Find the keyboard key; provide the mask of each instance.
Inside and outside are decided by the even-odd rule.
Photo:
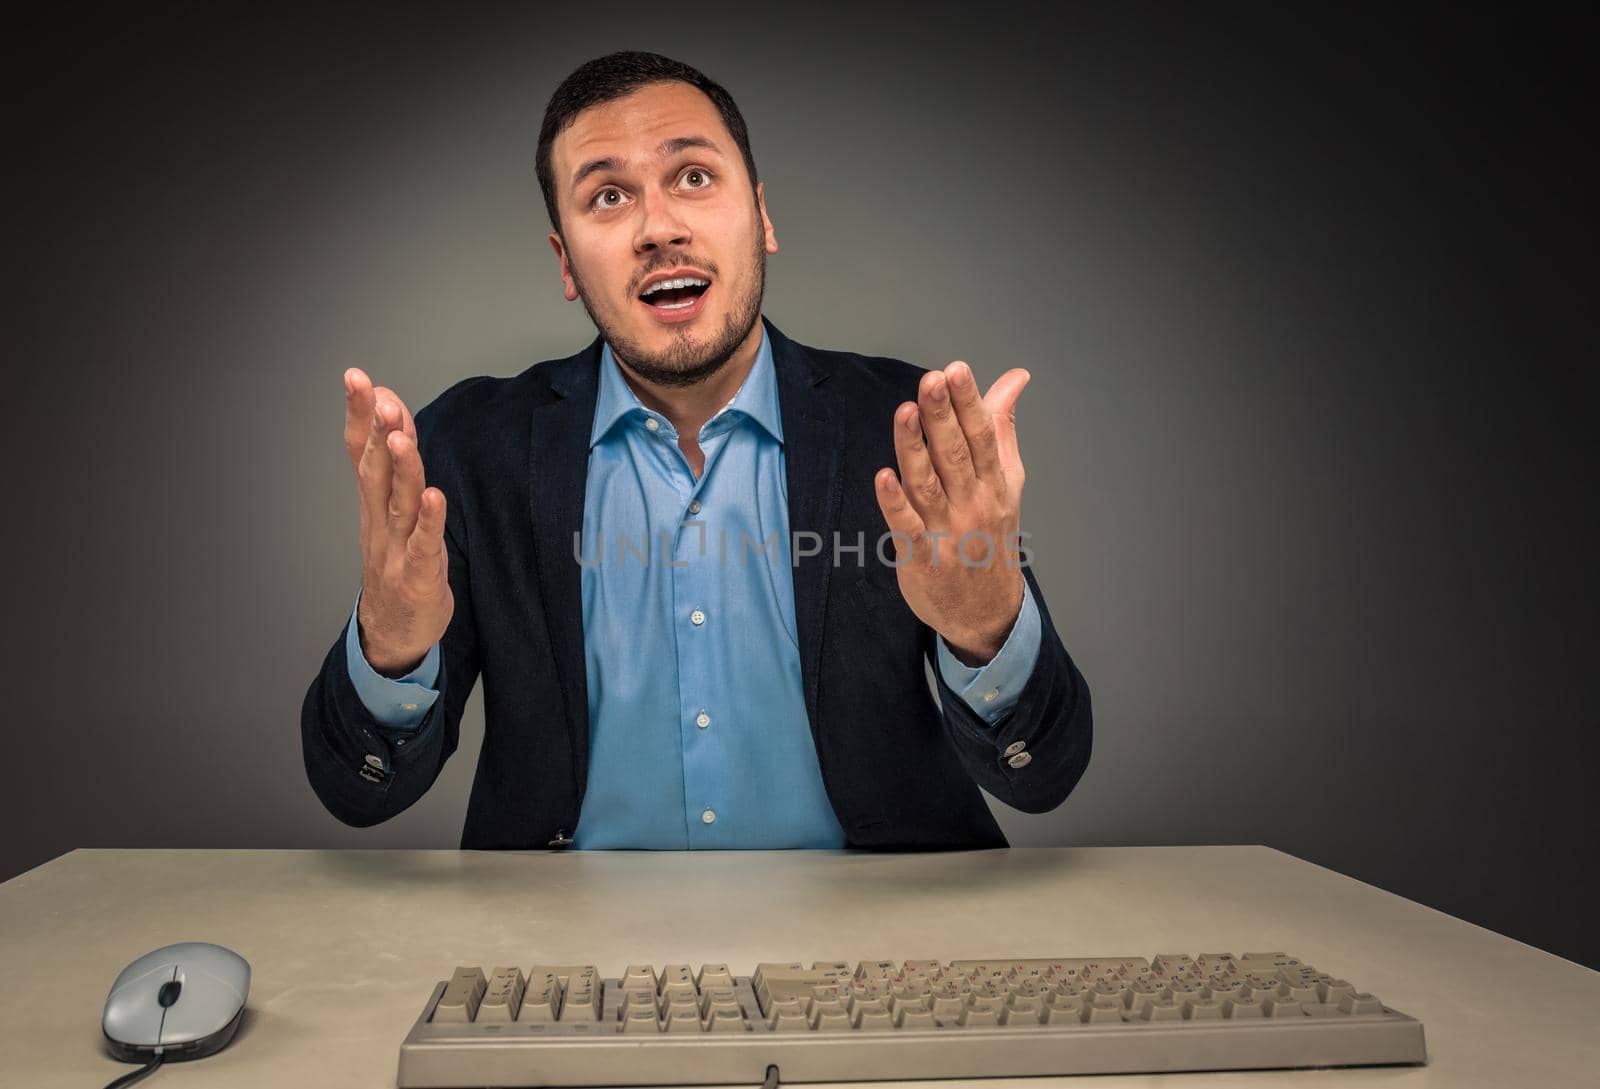
[[[621,980],[621,984],[624,990],[647,990],[654,994],[657,990],[657,981],[653,967],[647,964],[642,965],[628,965]]]
[[[599,990],[582,989],[569,991],[564,997],[560,1012],[560,1023],[582,1022],[593,1022],[598,1020],[601,1007],[601,994]]]
[[[562,994],[560,979],[556,974],[546,971],[530,972],[518,1020],[524,1022],[554,1022],[559,1011]]]
[[[1085,1019],[1088,1023],[1104,1023],[1121,1021],[1123,1017],[1124,1007],[1120,997],[1099,996],[1092,999],[1087,1011]]]
[[[674,1004],[669,1010],[665,1022],[665,1031],[669,1033],[698,1035],[704,1031],[701,1019],[696,1008]]]
[[[1041,1024],[1044,1010],[1043,1002],[1036,998],[1022,998],[1019,1003],[1003,1005],[1001,1019],[1003,1024],[1016,1027],[1036,1027]]]
[[[1248,985],[1241,980],[1219,981],[1214,979],[1206,989],[1209,993],[1209,997],[1219,1002],[1242,999],[1249,993]]]
[[[635,1007],[629,1009],[622,1025],[622,1031],[626,1034],[637,1034],[642,1033],[652,1035],[657,1034],[661,1031],[653,1008]]]
[[[800,999],[789,999],[773,1004],[767,1016],[767,1025],[775,1031],[810,1031],[811,1025],[804,1005]]]
[[[1298,1018],[1304,1016],[1302,1003],[1290,997],[1278,995],[1268,997],[1262,1002],[1267,1016],[1275,1018]]]
[[[990,998],[971,996],[963,1013],[958,1020],[963,1027],[984,1026],[998,1026],[1004,1008],[1001,1001]]]
[[[437,1022],[456,1023],[471,1023],[475,1019],[481,999],[488,986],[481,967],[456,967],[456,969],[444,992],[436,1005],[432,1019]]]
[[[718,1033],[750,1031],[750,1027],[744,1023],[744,1011],[730,1004],[718,1004],[718,1006],[712,1006],[712,1010],[706,1020],[706,1030]]]
[[[497,967],[493,971],[480,1004],[476,1020],[487,1022],[515,1022],[524,994],[525,980],[519,967]]]
[[[701,991],[711,988],[733,988],[734,980],[725,963],[704,964],[697,978],[697,983]]]
[[[1354,986],[1347,981],[1340,979],[1318,983],[1318,996],[1321,1002],[1338,1005],[1344,997],[1356,994]]]
[[[718,987],[702,991],[700,1011],[703,1017],[708,1017],[712,1009],[718,1005],[738,1007],[735,990],[731,986],[726,988]]]
[[[1353,994],[1346,995],[1339,1001],[1340,1008],[1345,1012],[1351,1014],[1376,1014],[1382,1012],[1382,1003],[1375,995],[1358,992]]]
[[[818,1001],[813,1003],[810,1014],[812,1028],[816,1031],[848,1031],[852,1028],[849,1015],[841,1003]]]
[[[1042,1022],[1047,1025],[1058,1026],[1068,1024],[1079,1024],[1086,1020],[1088,1012],[1086,1004],[1082,998],[1068,998],[1057,995],[1042,1011]]]
[[[671,964],[664,967],[660,977],[659,991],[663,994],[680,994],[697,995],[698,989],[690,964]]]
[[[1148,1022],[1153,1021],[1178,1021],[1184,1019],[1184,1009],[1170,995],[1156,998],[1147,998],[1142,1001],[1137,1012],[1138,1019]]]
[[[881,1000],[875,1000],[868,1002],[858,1002],[852,1013],[852,1023],[858,1031],[891,1029],[895,1027],[892,1015],[886,1003]]]
[[[854,974],[856,979],[885,979],[896,973],[898,969],[894,962],[886,960],[870,961],[863,960],[858,963]]]
[[[902,999],[931,996],[934,985],[930,979],[920,976],[909,976],[902,981],[891,984],[890,991],[891,998]]]

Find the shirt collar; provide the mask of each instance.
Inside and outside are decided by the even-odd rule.
[[[752,369],[731,400],[707,422],[706,426],[714,428],[724,415],[740,414],[758,423],[779,442],[783,441],[775,368],[770,341],[763,325],[760,344]],[[641,425],[646,418],[653,417],[670,427],[666,418],[643,404],[624,378],[608,342],[603,345],[600,362],[600,377],[590,441],[591,449],[609,433],[620,419],[633,418]]]

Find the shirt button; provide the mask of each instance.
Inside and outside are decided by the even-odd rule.
[[[694,609],[690,616],[691,621],[695,626],[703,625],[706,619],[704,611],[698,609]]]
[[[984,693],[983,698],[985,702],[992,702],[1000,694],[997,686]]]
[[[703,823],[708,825],[713,823],[716,819],[716,815],[712,809],[708,808],[703,810],[701,819]]]
[[[659,430],[659,423],[653,416],[646,419],[645,426],[653,432]]]
[[[1007,757],[1013,756],[1022,751],[1025,747],[1025,742],[1020,740],[1010,744],[1005,748],[1004,753]]]
[[[1032,757],[1030,753],[1024,751],[1010,757],[1007,762],[1011,768],[1018,769],[1024,767],[1031,762]]]
[[[419,704],[413,703],[405,703],[400,705],[402,710],[411,711],[416,710]]]
[[[701,504],[699,500],[694,500],[689,505],[688,509],[691,514],[698,513],[701,509]]]
[[[697,716],[695,721],[698,727],[703,729],[709,726],[712,718],[706,712],[702,711]]]

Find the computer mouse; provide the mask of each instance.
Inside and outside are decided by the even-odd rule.
[[[250,964],[235,951],[213,943],[185,942],[165,946],[139,957],[122,970],[111,987],[103,1012],[102,1029],[112,1055],[122,1061],[144,1062],[159,1054],[168,1062],[202,1058],[221,1050],[233,1036],[242,1018],[251,976]]]

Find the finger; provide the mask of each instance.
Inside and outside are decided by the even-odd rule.
[[[983,401],[989,410],[995,427],[1000,463],[1011,494],[1020,495],[1024,476],[1023,465],[1020,456],[1016,425],[1016,406],[1022,391],[1032,376],[1024,368],[1014,368],[1004,373],[990,388]]]
[[[895,547],[896,566],[900,566],[913,557],[915,542],[919,540],[926,527],[901,485],[893,469],[884,467],[875,476],[875,490],[880,509],[891,532],[896,535],[891,537]]]
[[[934,370],[926,373],[920,382],[918,402],[930,457],[943,489],[952,505],[959,506],[970,499],[976,488],[971,452],[954,412],[945,375],[942,371]]]
[[[416,528],[423,490],[426,486],[424,468],[414,440],[397,428],[387,434],[387,446],[392,458],[392,484],[387,510],[388,531],[393,552],[400,553]]]
[[[446,518],[446,504],[444,495],[439,488],[425,488],[420,497],[420,506],[414,530],[408,538],[406,552],[406,566],[408,575],[421,585],[429,585],[442,576],[447,578],[448,574],[444,543],[444,529]]]
[[[924,438],[920,407],[915,403],[905,402],[895,412],[894,439],[902,487],[913,507],[927,527],[942,529],[948,525],[948,498],[933,465]]]
[[[388,519],[388,509],[392,484],[393,456],[387,445],[387,436],[392,428],[395,417],[393,408],[378,400],[368,423],[368,435],[357,466],[357,471],[363,529],[362,538],[364,546],[373,540],[372,533],[381,533]],[[367,556],[369,564],[375,557]]]
[[[394,455],[388,445],[390,433],[405,435],[414,446],[416,442],[415,425],[402,400],[388,387],[374,387],[371,392],[374,407],[363,452],[357,466],[363,521],[363,541],[367,540],[366,526],[383,526],[391,519]]]
[[[967,363],[957,360],[944,369],[955,414],[970,451],[974,472],[979,480],[1000,487],[1004,483],[997,442],[997,433],[990,412],[979,392],[974,374]]]
[[[387,406],[385,414],[387,419],[393,420],[397,409],[399,416],[399,424],[396,430],[402,430],[416,443],[417,435],[413,418],[403,400],[389,387],[376,387],[374,392],[379,402]]]
[[[345,444],[353,466],[358,468],[371,431],[371,421],[374,405],[374,392],[370,379],[360,368],[349,368],[344,373],[346,413],[344,432]]]

